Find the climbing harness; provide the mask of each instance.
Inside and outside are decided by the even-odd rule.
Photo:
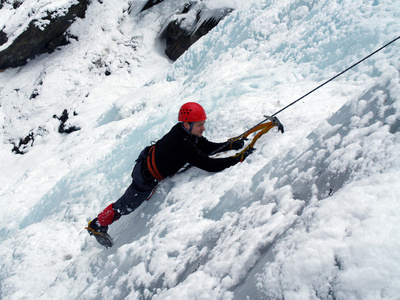
[[[155,145],[151,145],[150,149],[147,156],[147,166],[150,173],[153,177],[154,178],[159,181],[163,180],[164,178],[158,170],[155,163]],[[149,201],[156,191],[158,186],[158,183],[153,189],[149,196],[146,199],[146,201]]]
[[[152,145],[149,151],[147,158],[147,166],[151,174],[155,179],[159,180],[163,180],[164,178],[160,173],[157,168],[155,162],[155,145]]]

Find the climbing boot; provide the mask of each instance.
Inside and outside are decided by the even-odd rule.
[[[108,230],[108,226],[101,226],[98,222],[97,218],[94,219],[88,223],[88,226],[84,229],[87,229],[89,234],[94,236],[99,244],[106,247],[106,248],[111,247],[114,243],[113,239],[111,237],[107,232]]]

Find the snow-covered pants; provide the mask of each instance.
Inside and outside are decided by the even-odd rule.
[[[127,188],[125,192],[112,206],[114,211],[122,215],[125,215],[130,213],[140,206],[147,198],[151,195],[153,188],[149,190],[139,190],[134,182]]]

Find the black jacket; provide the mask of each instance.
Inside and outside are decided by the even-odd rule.
[[[187,163],[209,172],[218,172],[237,163],[239,159],[230,157],[224,158],[211,158],[207,156],[225,144],[223,143],[214,143],[209,141],[203,137],[198,138],[192,135],[184,129],[182,123],[177,123],[168,133],[155,144],[155,163],[158,170],[164,178],[172,175],[177,172]],[[228,145],[219,151],[219,152],[228,150],[229,144]]]

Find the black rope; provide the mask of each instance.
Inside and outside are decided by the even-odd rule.
[[[266,116],[266,118],[249,129],[237,137],[236,139],[239,139],[243,137],[246,133],[265,122],[265,121],[270,120],[278,114],[296,103],[325,85],[343,74],[356,66],[388,46],[393,43],[399,39],[400,39],[400,35],[398,37],[389,42],[360,60],[341,72],[337,74],[328,80],[318,86],[283,108],[276,112],[272,115],[270,116]],[[227,141],[224,145],[219,148],[211,153],[210,155],[212,155],[216,153],[230,143],[231,143],[231,141]]]
[[[349,70],[353,68],[359,64],[372,56],[396,41],[396,40],[400,39],[400,36],[399,36],[383,46],[365,57],[346,69],[323,83],[315,88],[296,100],[291,103],[272,115],[272,117],[276,116],[279,113],[283,111],[288,108],[312,93],[343,74]]]

